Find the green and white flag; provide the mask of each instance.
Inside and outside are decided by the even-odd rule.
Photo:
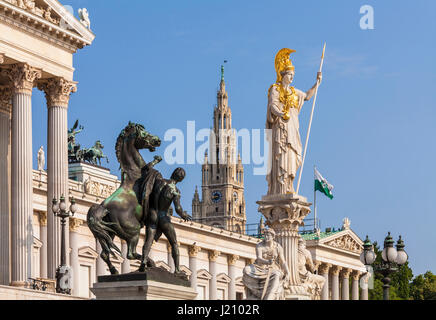
[[[325,194],[325,195],[331,199],[333,198],[332,189],[334,188],[333,185],[329,184],[329,182],[324,178],[322,176],[317,170],[315,167],[314,171],[315,179],[315,186],[314,184],[315,191],[319,191]]]

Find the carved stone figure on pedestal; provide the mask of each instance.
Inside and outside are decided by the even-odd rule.
[[[243,271],[243,278],[242,280],[246,288],[247,299],[252,300],[280,300],[284,299],[284,287],[287,283],[289,279],[289,271],[284,257],[283,250],[280,244],[274,241],[275,233],[271,228],[264,231],[265,239],[256,246],[256,254],[257,258],[255,262],[245,267]]]
[[[310,251],[306,249],[306,243],[304,239],[300,238],[299,242],[298,253],[298,270],[300,278],[303,284],[311,295],[315,299],[319,297],[325,281],[325,277],[315,274],[315,268]]]
[[[88,10],[85,8],[81,9],[78,9],[79,18],[81,23],[87,28],[90,29],[91,27],[91,22],[90,22]]]
[[[45,161],[45,156],[43,148],[43,146],[41,146],[38,151],[37,157],[38,169],[40,171],[44,171]]]
[[[293,183],[298,169],[301,165],[302,161],[302,147],[299,130],[299,123],[298,116],[304,102],[310,100],[314,94],[317,84],[322,82],[322,74],[318,72],[317,79],[317,83],[310,89],[306,92],[301,91],[291,86],[295,74],[294,67],[289,57],[290,54],[296,51],[285,48],[280,50],[277,54],[275,60],[275,67],[277,75],[276,83],[269,88],[268,95],[268,105],[267,112],[266,129],[271,129],[270,143],[269,163],[271,170],[267,176],[268,186],[268,194],[279,194],[294,193]]]

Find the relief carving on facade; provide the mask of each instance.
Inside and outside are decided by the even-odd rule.
[[[349,235],[345,235],[345,236],[332,240],[325,244],[336,248],[347,250],[358,253],[362,252],[361,251],[361,246]]]
[[[60,19],[53,18],[51,14],[52,8],[48,6],[47,7],[46,9],[37,5],[34,0],[4,0],[7,2],[18,7],[45,19],[46,20],[54,24],[59,25],[60,23]]]
[[[84,182],[84,189],[85,193],[104,198],[108,197],[115,191],[115,187],[109,185],[103,184],[99,182],[93,181],[89,178]]]

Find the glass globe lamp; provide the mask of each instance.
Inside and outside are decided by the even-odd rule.
[[[58,213],[59,211],[59,206],[57,202],[57,199],[54,198],[52,201],[52,210],[54,214]]]
[[[59,207],[61,211],[65,211],[67,209],[64,196],[62,195],[60,198],[60,200]]]
[[[389,263],[393,263],[396,262],[397,256],[398,255],[397,251],[394,247],[394,241],[391,236],[389,231],[388,234],[384,242],[384,248],[382,252],[382,258],[385,262]]]
[[[363,245],[364,249],[361,254],[360,257],[361,262],[365,265],[369,265],[373,264],[376,258],[376,256],[373,250],[373,247],[367,235]]]
[[[396,245],[397,249],[397,255],[396,262],[398,265],[402,265],[406,263],[408,259],[408,255],[407,254],[404,250],[405,244],[404,246],[404,242],[401,237],[400,235]]]
[[[72,214],[73,216],[75,213],[75,211],[76,213],[78,208],[75,200],[73,197],[72,197],[70,201],[71,203],[70,207],[70,211]]]

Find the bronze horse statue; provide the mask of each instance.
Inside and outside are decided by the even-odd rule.
[[[101,165],[101,160],[102,158],[106,158],[107,163],[109,162],[107,156],[103,154],[102,148],[103,150],[104,148],[105,147],[101,144],[100,140],[97,140],[94,145],[93,147],[82,150],[78,150],[81,151],[80,156],[84,160],[96,165],[98,160],[98,164]]]
[[[110,261],[110,254],[114,255],[114,250],[121,254],[120,249],[112,242],[115,235],[127,242],[128,249],[127,256],[129,260],[142,260],[147,259],[136,252],[141,228],[145,225],[147,209],[142,207],[147,205],[155,178],[161,174],[151,167],[162,160],[160,156],[155,156],[153,161],[147,164],[138,151],[145,148],[154,153],[156,147],[160,146],[161,141],[158,137],[148,133],[142,125],[129,122],[118,136],[115,149],[117,158],[121,167],[121,185],[114,193],[98,205],[93,205],[89,210],[87,216],[87,223],[94,236],[99,242],[102,248],[101,257],[109,267],[111,274],[119,273]],[[151,259],[147,264],[152,264]]]

